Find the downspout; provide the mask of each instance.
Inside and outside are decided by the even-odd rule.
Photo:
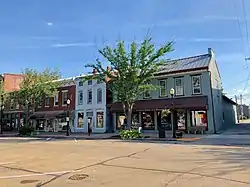
[[[212,84],[211,71],[209,71],[210,81],[210,90],[211,98],[212,106],[212,110],[213,122],[214,134],[216,134],[215,118],[214,109],[213,93],[212,90]]]

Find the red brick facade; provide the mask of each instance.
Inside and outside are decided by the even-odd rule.
[[[61,110],[65,110],[69,109],[70,110],[74,110],[75,108],[75,95],[76,87],[75,85],[71,85],[69,86],[65,86],[58,89],[58,104],[56,107],[54,104],[54,97],[51,97],[50,100],[50,105],[45,107],[45,99],[43,100],[42,105],[41,107],[37,107],[35,111],[50,111]],[[67,108],[67,105],[63,105],[62,102],[62,95],[63,91],[67,91],[68,95],[68,97],[71,101],[69,108]]]

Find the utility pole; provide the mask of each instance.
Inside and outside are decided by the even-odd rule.
[[[239,108],[237,95],[235,95],[235,101],[237,105],[236,111],[237,113],[237,121],[239,124]]]
[[[240,108],[241,112],[241,120],[243,120],[243,98],[241,93],[240,96],[240,100],[241,106]]]

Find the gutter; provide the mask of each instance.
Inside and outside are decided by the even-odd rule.
[[[213,122],[214,134],[216,134],[215,118],[214,109],[213,93],[212,90],[212,84],[211,71],[209,71],[210,81],[210,90],[211,96],[212,106],[212,110]]]

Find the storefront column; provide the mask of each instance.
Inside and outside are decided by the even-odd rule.
[[[155,129],[157,132],[158,126],[157,115],[157,111],[154,111],[154,119]]]
[[[186,119],[187,118],[186,122],[187,120],[187,128],[192,127],[191,126],[191,122],[192,124],[191,119],[190,110],[187,110],[186,115],[187,115]],[[187,129],[187,130],[188,130],[189,129]]]
[[[113,115],[113,119],[114,131],[118,130],[116,128],[116,121],[117,121],[116,117],[116,113],[111,114]]]
[[[141,127],[142,125],[142,112],[139,112],[139,123]]]

